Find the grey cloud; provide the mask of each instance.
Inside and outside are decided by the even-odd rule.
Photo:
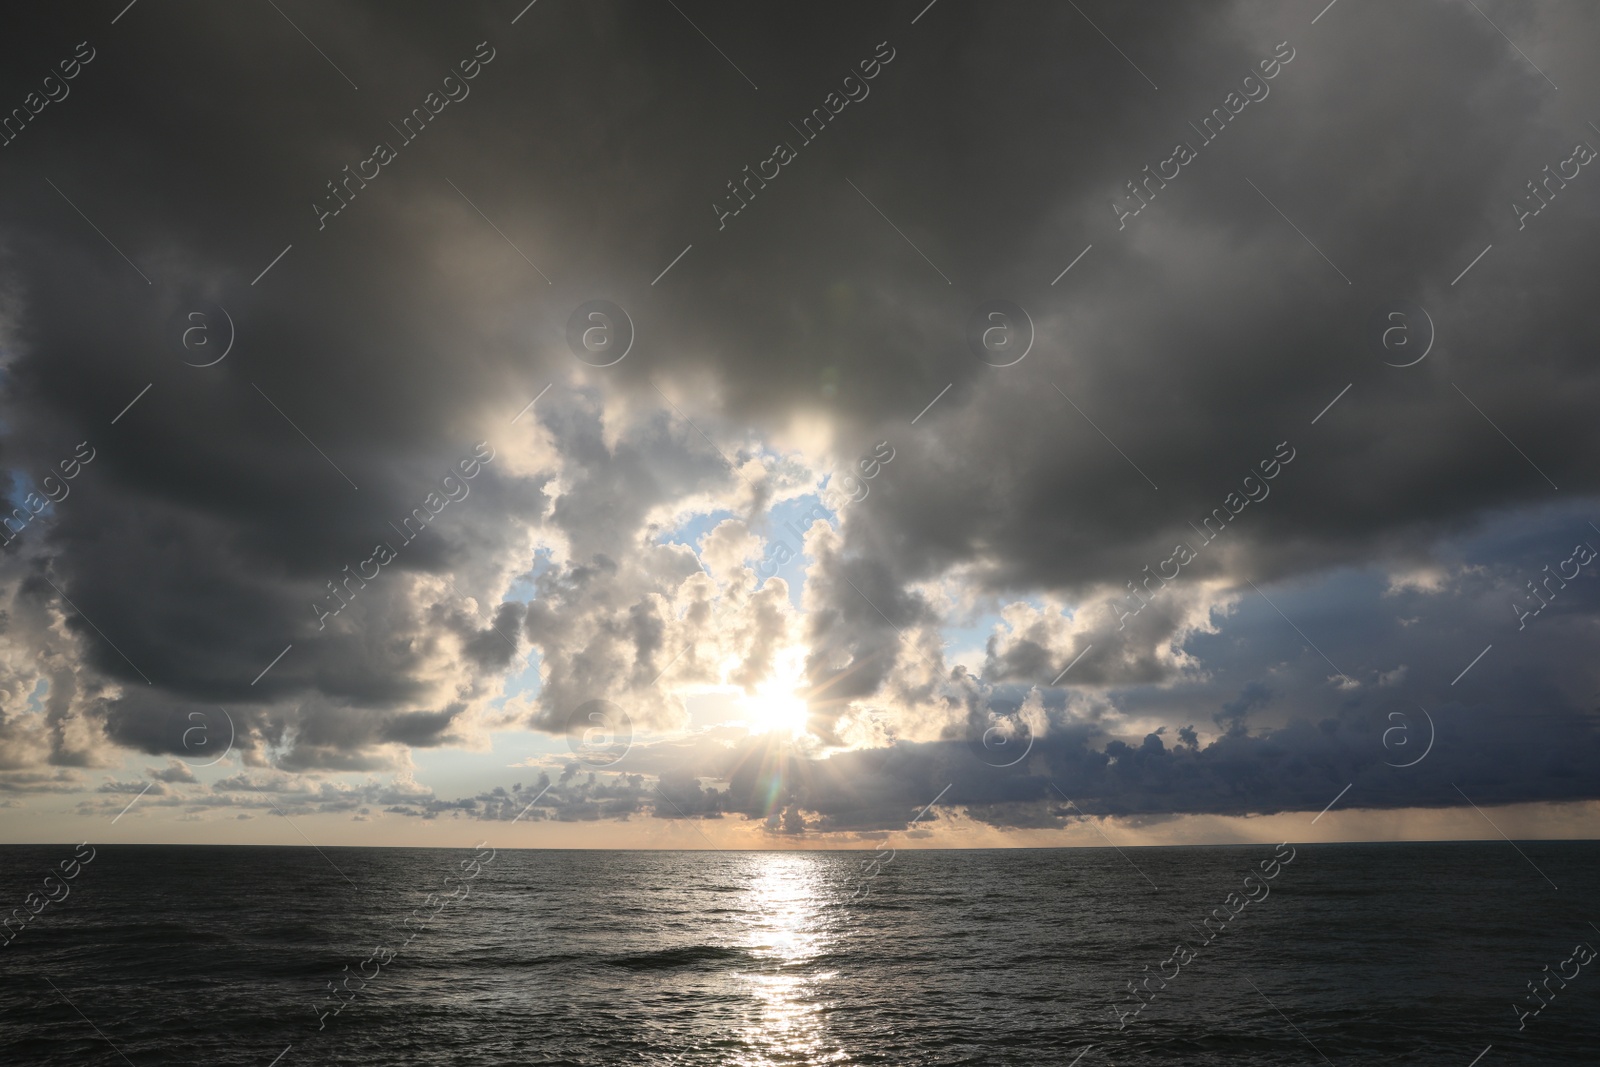
[[[1334,766],[1368,766],[1310,725],[1377,708],[1369,694],[1328,687],[1329,668],[1250,591],[1318,590],[1285,612],[1365,687],[1407,654],[1394,697],[1464,710],[1482,747],[1501,740],[1492,709],[1529,708],[1577,753],[1587,750],[1597,680],[1580,638],[1597,605],[1576,586],[1460,691],[1448,677],[1503,630],[1532,552],[1506,538],[1448,595],[1389,597],[1348,574],[1414,565],[1497,521],[1542,530],[1552,482],[1592,506],[1597,328],[1581,280],[1597,267],[1584,174],[1520,231],[1508,201],[1584,132],[1596,14],[1575,4],[1515,7],[1515,35],[1548,50],[1564,88],[1557,97],[1468,5],[1437,2],[1393,12],[1350,1],[1309,31],[1300,11],[1254,4],[1097,11],[1097,22],[1163,86],[1157,93],[1067,7],[940,8],[912,30],[884,9],[707,10],[764,85],[757,95],[707,55],[660,45],[688,32],[672,11],[542,4],[516,34],[489,8],[323,13],[320,46],[362,62],[355,94],[267,13],[196,6],[127,21],[72,93],[6,149],[3,289],[5,461],[14,497],[85,439],[98,451],[71,491],[3,549],[0,768],[106,765],[117,745],[180,757],[189,713],[229,709],[245,760],[300,772],[395,770],[406,746],[452,745],[476,735],[506,675],[537,649],[546,677],[530,724],[557,732],[586,700],[616,699],[642,727],[681,721],[671,686],[716,680],[725,654],[753,684],[791,623],[804,627],[815,729],[834,742],[852,702],[891,704],[901,733],[974,730],[1023,703],[990,687],[1040,685],[1093,644],[1065,683],[1177,728],[1208,720],[1251,729],[1197,750],[1044,737],[1041,752],[1124,813],[1301,804]],[[898,456],[834,528],[813,528],[802,622],[780,610],[780,586],[718,585],[690,550],[652,540],[684,502],[735,513],[757,532],[801,425],[817,425],[818,468],[852,463],[864,443],[891,440]],[[834,757],[891,784],[804,790],[773,814],[747,771],[730,767],[727,798],[685,792],[694,813],[775,817],[774,830],[883,824],[937,792],[939,761],[971,740],[951,737]],[[887,38],[897,53],[860,99],[723,230],[708,205],[854,62]],[[499,51],[458,100],[322,230],[310,201],[482,39]],[[1108,205],[1284,39],[1296,57],[1123,228]],[[941,643],[940,581],[997,604],[1047,596],[1077,613],[994,636],[976,680],[957,675]],[[567,315],[600,294],[631,309],[638,350],[605,372],[577,364],[564,346]],[[1039,332],[1027,361],[997,370],[965,350],[967,316],[996,294],[1028,307]],[[1371,312],[1401,297],[1428,308],[1441,342],[1417,367],[1386,368],[1371,350]],[[202,298],[228,307],[239,333],[230,358],[204,371],[180,362],[170,322]],[[1033,776],[952,792],[989,818],[1057,819]],[[393,530],[486,437],[497,455],[412,543]],[[1208,546],[1193,531],[1284,440],[1297,456]],[[1110,607],[1184,540],[1197,559],[1124,629]],[[81,39],[82,12],[41,10],[4,47],[13,71],[50,42]],[[311,604],[385,540],[398,554],[323,628]],[[1516,746],[1529,785],[1491,785],[1504,796],[1588,796],[1587,781]],[[620,817],[653,802],[598,778],[559,809],[574,818]],[[1376,803],[1435,803],[1438,783],[1420,773],[1404,784],[1368,783]],[[46,183],[48,173],[152,280],[149,286]],[[548,284],[444,180],[450,178],[549,276]],[[534,544],[560,548],[536,575]],[[520,578],[534,596],[501,603]]]

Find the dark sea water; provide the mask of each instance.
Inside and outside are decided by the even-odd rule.
[[[67,885],[71,896],[46,906],[0,953],[0,1064],[110,1064],[300,1065],[659,1064],[1073,1064],[1383,1064],[1600,1064],[1600,961],[1581,965],[1572,952],[1579,941],[1600,948],[1600,845],[1505,843],[1302,846],[1269,880],[1272,846],[899,853],[875,868],[872,853],[505,851],[104,845]],[[19,906],[74,849],[71,845],[0,847],[0,912]],[[1526,984],[1561,970],[1575,978],[1546,980],[1543,1009],[1520,1029],[1513,1003],[1535,1008]],[[1149,1005],[1135,1016],[1127,982],[1155,973]],[[1253,903],[1224,905],[1251,871]]]

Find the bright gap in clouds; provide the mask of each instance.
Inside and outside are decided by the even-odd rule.
[[[759,687],[755,693],[741,698],[739,704],[741,712],[745,717],[745,723],[752,733],[797,737],[805,732],[809,711],[805,701],[791,692],[785,692],[781,685],[769,683]]]
[[[790,647],[779,654],[772,676],[757,685],[753,692],[740,697],[736,704],[750,733],[775,735],[781,739],[794,739],[806,735],[809,715],[808,703],[796,692],[803,684],[803,672],[806,650],[800,647]]]
[[[771,671],[748,691],[736,685],[690,686],[679,692],[689,712],[689,720],[682,730],[668,732],[664,737],[677,739],[714,731],[726,739],[729,729],[781,741],[797,741],[809,735],[810,706],[803,695],[806,686],[804,674],[807,648],[792,644],[776,653]]]

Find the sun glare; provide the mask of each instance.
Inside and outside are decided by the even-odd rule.
[[[753,733],[774,733],[787,738],[799,737],[805,733],[809,711],[805,701],[781,685],[764,684],[752,694],[743,696],[738,700],[746,722]]]

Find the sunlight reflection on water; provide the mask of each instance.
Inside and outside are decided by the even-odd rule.
[[[747,1051],[733,1062],[750,1065],[835,1063],[849,1058],[844,1049],[830,1046],[823,1012],[833,971],[817,972],[813,964],[827,952],[833,939],[825,927],[822,915],[832,901],[821,866],[803,855],[761,854],[762,871],[743,902],[749,918],[745,944],[758,964],[756,969],[738,976],[755,1000],[756,1013],[743,1035]]]

